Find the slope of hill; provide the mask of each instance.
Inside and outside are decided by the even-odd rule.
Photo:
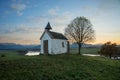
[[[85,56],[71,55],[61,55],[47,56],[39,55],[41,56],[28,57],[24,56],[20,57],[12,57],[6,58],[8,57],[0,58],[0,80],[36,80],[119,80],[120,78],[120,61],[116,60],[111,60],[106,58],[100,57],[89,57]]]

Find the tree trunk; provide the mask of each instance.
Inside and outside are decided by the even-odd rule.
[[[68,40],[67,45],[67,54],[71,53],[70,52],[70,45]]]
[[[78,43],[78,54],[81,55],[81,43]]]
[[[112,55],[110,53],[109,57],[111,60]]]

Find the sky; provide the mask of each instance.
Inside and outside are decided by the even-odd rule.
[[[108,41],[114,42],[118,44],[120,44],[120,0],[0,0],[0,43],[7,43],[26,44],[40,44],[40,37],[42,34],[48,22],[50,22],[52,29],[52,31],[59,32],[64,34],[64,30],[67,26],[74,18],[78,17],[83,16],[90,20],[93,26],[92,26],[95,31],[96,41],[91,43],[94,44],[99,44],[104,43]]]

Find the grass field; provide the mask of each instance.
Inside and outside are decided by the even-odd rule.
[[[19,49],[19,52],[16,50],[0,50],[0,57],[3,53],[5,56],[11,57],[9,56],[13,57],[11,56],[15,57],[13,56],[17,57],[15,56],[20,56],[20,54],[23,55],[23,53],[18,53],[21,51]],[[81,54],[98,54],[98,51],[101,49],[97,48],[82,48],[81,50]],[[73,54],[77,54],[78,53],[78,49],[76,48],[72,48],[74,49],[70,49],[70,53]],[[23,52],[22,50],[21,52]]]
[[[112,60],[107,58],[101,57],[97,57],[81,56],[76,54],[72,54],[68,55],[67,54],[59,55],[46,55],[48,56],[43,55],[30,57],[28,56],[18,56],[16,52],[17,51],[11,51],[7,53],[7,51],[6,50],[6,54],[10,54],[5,56],[7,57],[0,57],[0,80],[119,80],[120,78],[120,61],[118,60]],[[12,56],[9,55],[12,54]]]
[[[8,57],[13,57],[20,56],[17,51],[13,50],[0,50],[0,56],[3,55],[7,56]]]
[[[81,50],[81,54],[98,54],[98,51],[101,49],[99,48],[82,48]],[[71,49],[70,48],[70,53],[73,54],[74,54],[78,53],[78,49],[77,48],[73,49],[75,48]]]

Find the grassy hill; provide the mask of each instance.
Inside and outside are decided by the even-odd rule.
[[[100,48],[81,48],[81,54],[98,54],[98,51],[100,51]],[[78,48],[71,48],[70,51],[71,54],[74,54],[78,53]]]
[[[101,57],[96,57],[80,56],[76,54],[72,54],[68,55],[64,54],[62,55],[51,55],[45,56],[43,55],[31,57],[25,56],[9,56],[0,58],[0,80],[119,80],[120,78],[120,61],[118,60],[112,60],[107,58]]]

